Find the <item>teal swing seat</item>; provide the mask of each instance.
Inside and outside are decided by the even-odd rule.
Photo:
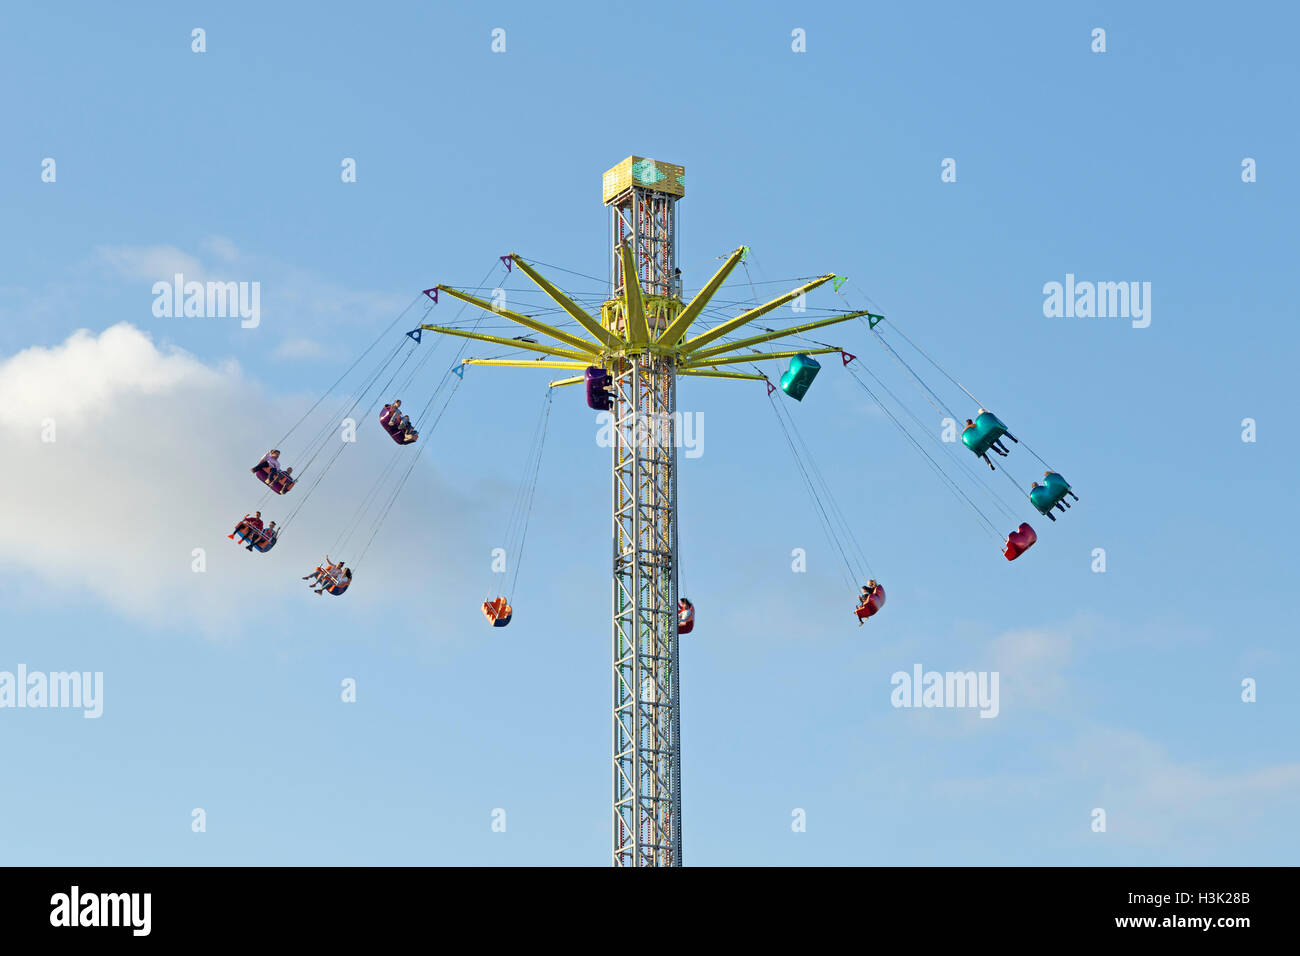
[[[820,368],[820,364],[806,354],[800,353],[792,359],[787,370],[780,379],[780,387],[788,395],[796,400],[801,401],[811,385]]]
[[[986,411],[979,414],[972,425],[965,428],[962,434],[962,441],[970,450],[978,456],[983,456],[989,451],[995,441],[999,440],[1007,431],[1007,426],[991,413]]]
[[[1043,483],[1031,489],[1029,496],[1032,503],[1041,514],[1048,515],[1051,510],[1062,501],[1071,490],[1070,486],[1060,474],[1050,471],[1043,479]]]

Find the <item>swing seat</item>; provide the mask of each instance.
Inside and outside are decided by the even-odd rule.
[[[494,627],[506,627],[512,619],[513,609],[507,602],[506,598],[502,596],[490,601],[483,602],[482,609],[485,616]]]
[[[1070,485],[1059,473],[1053,472],[1048,472],[1043,479],[1042,485],[1048,488],[1055,494],[1059,494],[1058,500],[1063,500],[1065,496],[1070,490]]]
[[[612,407],[612,402],[607,390],[609,383],[609,373],[602,367],[593,366],[586,369],[584,375],[586,387],[586,399],[589,407],[596,410],[609,411]]]
[[[806,354],[801,353],[792,359],[787,370],[780,379],[780,387],[788,395],[798,401],[802,400],[820,369],[820,364]]]
[[[400,445],[410,444],[418,440],[418,433],[412,430],[410,437],[406,435],[407,429],[403,427],[397,427],[393,418],[394,409],[390,406],[385,406],[379,416],[379,422],[394,441]]]
[[[885,593],[882,585],[877,585],[876,589],[872,592],[866,602],[858,607],[855,613],[858,618],[864,620],[876,614],[881,608],[885,602]]]
[[[693,606],[688,608],[679,601],[678,612],[678,635],[689,634],[693,629],[695,623]]]
[[[349,587],[352,579],[349,578],[346,582],[341,584],[335,583],[325,588],[327,593],[337,596],[343,594]]]
[[[266,485],[275,493],[282,495],[291,490],[296,480],[280,471],[272,479],[270,466],[263,463],[251,470],[253,474],[260,482]]]
[[[994,442],[1001,438],[1007,431],[1007,427],[994,415],[987,411],[978,415],[973,424],[965,428],[962,434],[962,441],[970,450],[978,456],[987,454]]]
[[[246,544],[251,543],[255,551],[265,553],[272,549],[278,541],[278,533],[272,537],[268,537],[265,531],[254,529],[252,531],[241,529],[234,532],[238,540]]]
[[[1036,533],[1028,523],[1021,523],[1018,529],[1008,534],[1004,554],[1008,561],[1014,560],[1036,543],[1037,539]]]
[[[405,445],[413,443],[418,440],[418,432],[412,430],[408,436],[406,428],[398,427],[393,426],[387,423],[382,423],[385,430],[394,441],[400,445]]]
[[[1069,489],[1068,485],[1063,486],[1053,483],[1053,485],[1042,484],[1030,490],[1029,497],[1035,508],[1043,515],[1048,515],[1056,505],[1063,500]]]

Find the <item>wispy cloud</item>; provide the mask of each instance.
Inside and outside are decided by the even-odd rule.
[[[330,353],[317,340],[301,337],[284,340],[273,352],[274,357],[283,359],[300,360],[306,360],[323,358]]]
[[[171,245],[136,246],[106,245],[97,247],[95,251],[96,260],[123,278],[151,282],[169,279],[177,273],[184,274],[188,280],[202,281],[206,272],[197,258]]]

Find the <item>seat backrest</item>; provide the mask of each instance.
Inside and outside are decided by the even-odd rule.
[[[965,428],[962,434],[962,442],[977,455],[983,455],[990,449],[993,443],[1005,434],[1006,428],[995,416],[985,411],[977,417],[972,426]]]
[[[1059,474],[1054,472],[1050,472],[1043,478],[1042,482],[1043,486],[1047,487],[1055,494],[1062,496],[1069,490],[1069,483]]]

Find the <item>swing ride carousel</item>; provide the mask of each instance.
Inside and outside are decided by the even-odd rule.
[[[603,197],[610,214],[609,274],[604,279],[513,255],[499,256],[476,286],[436,285],[417,294],[251,470],[264,493],[229,536],[252,553],[269,553],[353,442],[340,441],[337,425],[345,419],[372,422],[396,444],[321,564],[307,576],[317,594],[345,594],[471,368],[549,369],[566,373],[546,385],[504,542],[513,574],[483,600],[482,614],[494,628],[508,627],[556,389],[577,384],[586,404],[612,424],[612,517],[614,736],[612,862],[616,865],[681,865],[680,817],[679,637],[694,630],[695,606],[679,591],[681,562],[677,530],[677,378],[702,377],[761,384],[826,537],[838,554],[858,625],[882,611],[885,595],[797,425],[798,410],[823,368],[815,356],[839,356],[838,367],[865,393],[1012,562],[1038,543],[1037,531],[1023,518],[1024,502],[1053,522],[1078,499],[1068,482],[895,323],[871,309],[853,308],[849,292],[871,303],[845,276],[830,274],[755,284],[748,246],[684,270],[679,267],[676,205],[686,192],[683,167],[631,156],[604,174]],[[876,371],[844,346],[872,340],[930,407],[960,425],[961,448],[944,438]],[[1008,472],[1005,461],[1019,448],[1047,469],[1028,487]],[[280,498],[295,502],[280,522],[263,523],[262,509]],[[512,292],[509,310],[498,295],[519,272],[533,284],[531,292]],[[460,343],[438,375],[428,371],[441,342]],[[853,332],[834,345],[809,336],[822,329]],[[787,291],[762,302],[756,286],[780,283]],[[784,325],[776,310],[796,302],[799,322]],[[471,341],[495,349],[483,358],[464,356]],[[997,488],[983,467],[1006,477],[1015,495]],[[683,285],[710,269],[712,273],[689,298]],[[834,296],[830,306],[809,304],[815,289]],[[455,302],[456,313],[439,325],[427,321]],[[538,267],[567,273],[563,290]],[[402,328],[418,305],[423,311],[408,332]],[[764,371],[774,361],[787,365],[780,375]],[[355,552],[351,567],[333,556]]]

